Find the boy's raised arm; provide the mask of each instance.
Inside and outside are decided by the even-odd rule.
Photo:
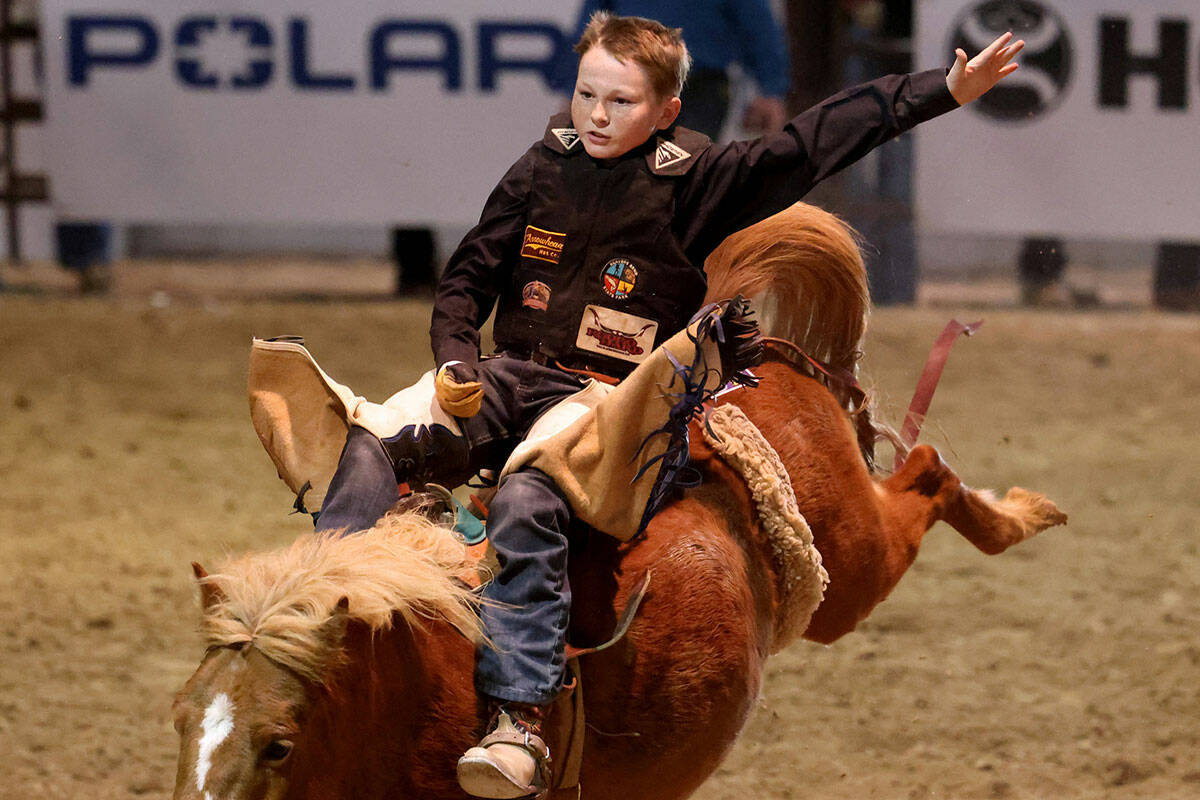
[[[1009,62],[1024,48],[1024,40],[1012,41],[1012,32],[1006,32],[991,43],[973,58],[968,61],[966,53],[960,48],[956,50],[956,59],[946,78],[947,86],[958,103],[964,105],[976,99],[988,91],[1001,79],[1017,69],[1019,64]]]
[[[698,264],[728,234],[764,219],[803,197],[816,184],[854,162],[879,145],[923,122],[978,98],[1018,67],[1012,60],[1025,44],[1006,32],[969,61],[960,49],[951,70],[933,69],[906,75],[890,75],[850,88],[811,107],[792,119],[782,131],[753,140],[712,147],[703,154],[697,170],[705,176],[680,197],[690,229],[696,233],[688,253]]]

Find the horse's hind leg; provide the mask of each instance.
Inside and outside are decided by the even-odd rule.
[[[1041,494],[1018,487],[1011,487],[1004,497],[998,500],[989,492],[971,490],[962,484],[947,504],[943,518],[984,553],[995,554],[1050,527],[1065,523],[1068,517],[1049,499]]]
[[[1016,487],[1011,488],[1002,499],[996,499],[990,492],[973,490],[964,485],[955,473],[943,462],[935,449],[925,444],[913,449],[901,470],[885,483],[890,491],[913,491],[936,497],[932,508],[937,518],[943,519],[984,553],[997,554],[1049,527],[1065,523],[1068,518],[1044,495]]]

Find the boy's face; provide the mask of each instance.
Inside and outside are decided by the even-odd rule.
[[[642,67],[631,61],[621,63],[601,46],[594,46],[581,56],[576,86],[571,105],[572,121],[582,140],[586,151],[592,157],[605,159],[618,157],[647,141],[655,132],[672,124],[679,113],[680,101],[678,97],[661,98],[656,95]]]

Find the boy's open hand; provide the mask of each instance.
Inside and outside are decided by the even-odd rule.
[[[1012,33],[1008,32],[999,37],[968,62],[966,53],[961,48],[956,50],[956,59],[947,76],[947,85],[952,95],[960,105],[964,105],[978,98],[992,88],[999,80],[1017,69],[1019,64],[1008,62],[1023,49],[1025,42],[1021,40],[1011,43]]]

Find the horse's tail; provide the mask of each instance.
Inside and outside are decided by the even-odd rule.
[[[869,310],[869,294],[865,268],[856,233],[837,216],[811,205],[799,203],[729,237],[706,259],[705,268],[709,283],[706,303],[740,294],[753,298],[760,308],[762,332],[793,341],[812,357],[854,374]]]

